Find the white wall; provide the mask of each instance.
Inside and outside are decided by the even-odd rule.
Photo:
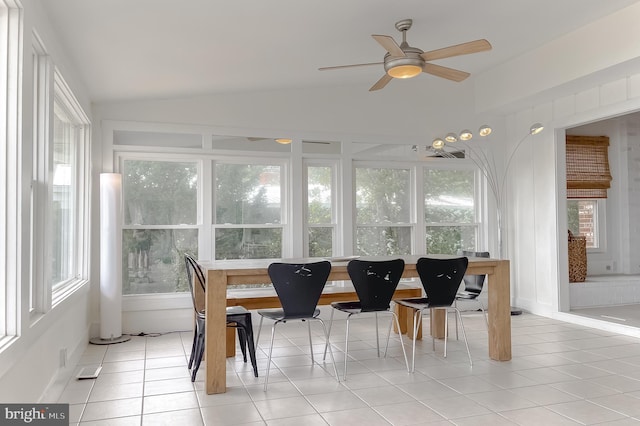
[[[22,202],[20,206],[21,230],[21,251],[17,254],[21,266],[17,292],[21,295],[19,334],[0,353],[0,400],[4,402],[36,402],[50,398],[73,371],[70,367],[75,364],[86,347],[91,314],[89,310],[90,289],[88,284],[78,289],[75,293],[45,314],[30,319],[28,298],[29,292],[30,220],[30,189],[32,156],[34,147],[32,130],[33,116],[33,83],[31,46],[35,30],[43,42],[52,62],[60,71],[86,112],[90,112],[88,97],[82,83],[77,77],[61,46],[56,37],[55,32],[49,25],[38,3],[31,0],[23,0],[24,14],[23,38],[24,42],[21,89],[22,109],[22,135],[21,154]],[[60,354],[63,349],[67,354],[66,367],[62,366]],[[40,263],[46,260],[37,258]]]
[[[566,192],[564,146],[564,129],[640,109],[640,68],[638,64],[639,50],[637,21],[640,17],[640,4],[636,4],[574,32],[478,77],[479,83],[476,87],[476,99],[479,110],[512,112],[507,118],[508,140],[516,140],[523,127],[532,122],[544,122],[546,130],[536,137],[535,145],[525,145],[515,157],[509,173],[511,180],[509,222],[509,250],[512,261],[513,304],[539,314],[553,316],[569,308],[569,292],[566,237]]]

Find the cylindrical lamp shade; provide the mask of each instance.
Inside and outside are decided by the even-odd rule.
[[[129,340],[129,338],[122,340],[122,237],[121,233],[122,221],[122,175],[117,173],[101,173],[100,178],[100,321],[100,339],[106,343],[114,343]]]

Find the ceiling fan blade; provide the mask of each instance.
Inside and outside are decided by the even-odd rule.
[[[422,53],[420,56],[426,61],[429,61],[457,56],[491,50],[492,46],[485,38],[473,41],[464,43],[443,48]]]
[[[385,74],[368,90],[370,91],[374,91],[379,90],[385,87],[393,78],[387,74]]]
[[[392,37],[384,35],[371,35],[383,48],[389,52],[391,56],[396,57],[405,57],[406,55],[405,53],[395,41]]]
[[[447,79],[454,81],[459,82],[465,79],[470,76],[470,73],[430,63],[426,63],[423,67],[423,72]]]
[[[376,65],[381,65],[384,63],[382,62],[377,62],[375,63],[366,63],[358,64],[346,65],[338,66],[322,67],[317,69],[321,71],[339,69],[355,67],[367,66]]]

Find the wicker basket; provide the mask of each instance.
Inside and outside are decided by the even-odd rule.
[[[584,282],[586,278],[587,272],[586,237],[580,236],[574,236],[569,230],[568,247],[569,279],[569,282]]]

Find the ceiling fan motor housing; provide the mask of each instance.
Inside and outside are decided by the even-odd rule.
[[[406,56],[402,57],[394,57],[387,53],[384,58],[384,68],[387,73],[393,77],[398,78],[407,78],[411,76],[396,76],[389,72],[391,70],[398,67],[405,66],[403,67],[409,66],[418,67],[421,71],[425,62],[423,58],[420,55],[424,52],[420,49],[406,45],[404,42],[401,47]]]

